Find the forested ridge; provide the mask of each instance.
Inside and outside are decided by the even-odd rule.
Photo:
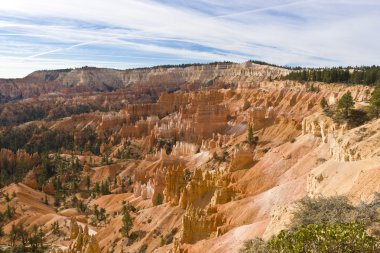
[[[298,69],[294,71],[283,77],[284,80],[305,81],[314,81],[330,83],[340,83],[355,84],[376,85],[380,85],[380,66],[373,66],[369,67],[345,67],[323,68],[316,68]]]

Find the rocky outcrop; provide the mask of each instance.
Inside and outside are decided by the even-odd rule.
[[[179,166],[174,166],[168,169],[166,174],[165,181],[165,189],[163,193],[164,194],[165,202],[169,202],[173,205],[178,205],[181,197],[181,193],[185,187],[186,183],[185,179],[184,178],[184,166],[178,165]]]
[[[185,142],[176,142],[176,144],[172,149],[171,155],[176,157],[193,155],[196,154],[199,148],[197,145],[191,143]]]
[[[148,179],[150,180],[145,184],[140,183],[142,182],[137,182],[134,187],[133,190],[134,195],[137,197],[141,196],[143,200],[150,199],[152,198],[154,193],[153,181],[152,179]]]
[[[332,138],[337,135],[341,135],[344,131],[346,127],[340,127],[336,124],[333,121],[330,117],[325,116],[318,113],[310,116],[303,119],[302,124],[302,134],[304,135],[308,133],[309,133],[316,137],[320,137],[323,143],[327,143],[328,141],[328,137]]]
[[[77,224],[76,220],[72,217],[71,222],[70,235],[71,243],[68,249],[63,250],[61,249],[51,251],[51,253],[101,253],[101,251],[98,242],[95,237],[95,236],[89,234],[89,230],[87,225],[83,228]]]
[[[369,127],[365,125],[355,129],[348,130],[346,125],[341,125],[334,123],[332,119],[324,115],[318,113],[305,118],[302,122],[302,134],[311,134],[315,137],[321,138],[322,143],[328,143],[330,147],[330,153],[332,158],[337,161],[356,161],[375,156],[379,153],[378,146],[379,142],[376,131],[372,123]]]
[[[222,225],[224,221],[222,216],[217,214],[215,209],[210,207],[206,211],[199,208],[195,208],[192,206],[188,206],[185,213],[183,217],[182,226],[183,224],[183,229],[181,232],[181,243],[193,243],[200,240],[207,238],[211,236],[217,236],[218,227]]]
[[[207,172],[203,175],[201,169],[196,169],[192,176],[191,181],[187,183],[186,187],[182,190],[179,202],[180,206],[185,209],[189,206],[199,206],[203,207],[208,204],[215,190],[215,186],[216,182],[215,176]]]
[[[217,186],[217,188],[214,193],[213,197],[212,197],[210,202],[211,206],[228,203],[228,202],[232,201],[235,195],[235,192],[233,188],[228,186],[225,181],[218,181]]]
[[[253,151],[247,150],[243,150],[241,151],[235,151],[232,156],[232,160],[229,166],[229,171],[232,172],[244,169],[248,169],[254,165],[255,163],[254,157],[255,153]]]

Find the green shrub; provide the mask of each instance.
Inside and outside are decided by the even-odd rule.
[[[250,241],[246,242],[244,248],[239,252],[244,253],[249,253],[253,252],[262,253],[266,252],[271,253],[279,252],[290,253],[298,253],[302,252],[309,253],[343,253],[366,252],[371,253],[380,252],[380,243],[378,239],[367,234],[365,226],[357,223],[350,223],[346,224],[337,224],[331,225],[325,224],[319,225],[311,224],[307,226],[301,226],[295,231],[281,231],[279,235],[276,236],[267,242],[260,240]]]
[[[160,193],[158,193],[156,197],[155,205],[159,205],[163,204],[163,199],[164,201],[163,195]]]
[[[373,203],[363,203],[357,206],[353,206],[349,201],[347,197],[343,196],[321,197],[313,198],[305,197],[298,202],[298,211],[294,212],[294,217],[292,223],[292,228],[296,228],[300,226],[306,226],[310,224],[333,224],[352,223],[356,222],[370,226],[369,225],[376,221],[376,211],[380,206],[380,199],[377,193]]]
[[[380,252],[380,241],[374,235],[380,234],[377,228],[378,216],[377,211],[380,207],[380,194],[376,193],[374,200],[370,203],[362,203],[356,206],[352,205],[347,198],[343,196],[323,197],[311,198],[307,197],[302,199],[298,202],[298,207],[294,215],[291,226],[288,230],[284,230],[270,240],[266,242],[261,239],[257,239],[246,241],[240,253],[273,253],[277,252],[288,253],[308,252],[313,253],[334,253],[367,252],[371,253]],[[372,235],[366,234],[369,227]]]

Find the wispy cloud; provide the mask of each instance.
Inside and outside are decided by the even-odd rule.
[[[380,22],[376,22],[380,13],[380,3],[376,0],[355,1],[351,0],[240,0],[232,1],[210,0],[177,1],[161,0],[154,1],[128,0],[115,0],[108,2],[101,0],[57,0],[53,1],[43,0],[3,0],[0,6],[0,77],[22,76],[36,69],[71,67],[86,65],[121,68],[190,62],[205,62],[219,60],[245,61],[252,58],[279,64],[305,65],[310,66],[379,64],[380,36],[377,32],[380,28]]]

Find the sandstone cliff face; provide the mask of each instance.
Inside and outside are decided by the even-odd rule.
[[[303,134],[311,134],[316,137],[320,137],[323,143],[328,143],[330,147],[330,152],[333,159],[339,161],[356,161],[377,156],[379,151],[378,147],[379,143],[379,137],[376,131],[376,124],[366,125],[348,131],[346,125],[340,126],[333,122],[331,118],[320,114],[316,114],[305,118],[302,123],[302,130]]]
[[[148,91],[157,95],[163,91],[177,90],[182,84],[197,84],[196,88],[202,85],[212,85],[214,80],[225,83],[238,84],[253,81],[258,82],[285,74],[287,71],[277,68],[249,63],[241,64],[223,64],[194,66],[183,68],[162,68],[148,69],[120,70],[89,68],[57,71],[37,71],[21,79],[0,80],[0,93],[5,101],[14,99],[27,98],[44,94],[51,92],[66,92],[101,91],[109,91],[127,87],[132,91],[141,94]]]
[[[211,207],[205,211],[201,209],[192,207],[194,206],[189,206],[186,211],[183,217],[183,229],[181,235],[181,243],[193,243],[202,239],[208,238],[214,234],[213,236],[217,236],[217,228],[223,224],[223,217],[214,212],[214,211]]]

